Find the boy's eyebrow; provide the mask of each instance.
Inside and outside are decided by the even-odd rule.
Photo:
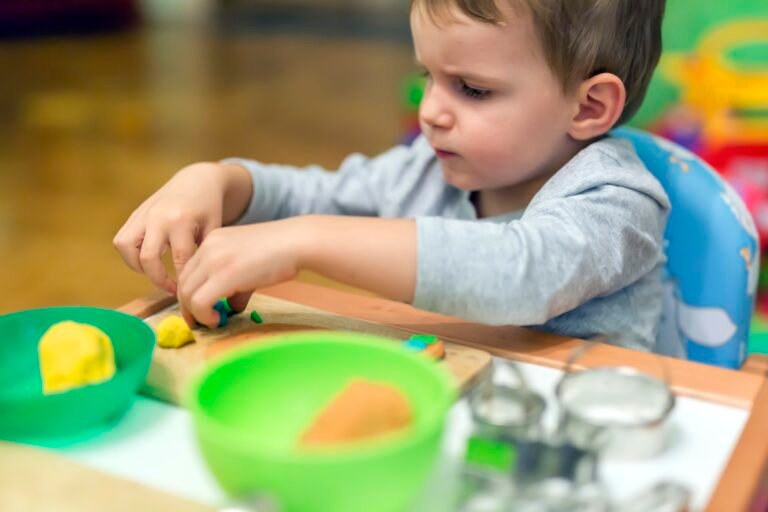
[[[454,73],[449,73],[462,79],[474,83],[491,86],[500,86],[506,83],[502,80],[497,78],[470,73],[458,71]]]
[[[504,81],[500,79],[473,73],[458,70],[456,71],[450,71],[445,73],[447,74],[465,80],[491,86],[499,86],[504,84]],[[425,68],[424,64],[420,61],[418,57],[414,56],[414,61],[417,66]]]

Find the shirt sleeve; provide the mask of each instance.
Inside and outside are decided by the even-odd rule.
[[[317,166],[299,168],[281,165],[265,164],[255,161],[235,158],[223,160],[224,163],[236,163],[246,168],[251,175],[253,191],[249,206],[236,224],[244,224],[285,218],[293,216],[313,213],[336,215],[377,216],[386,195],[387,185],[393,173],[399,172],[410,163],[411,153],[408,147],[398,146],[374,158],[368,158],[360,154],[354,154],[346,158],[336,173]]]
[[[417,219],[418,270],[414,306],[457,316],[473,321],[496,325],[539,325],[594,298],[611,294],[632,283],[664,262],[662,241],[666,218],[666,207],[650,196],[625,187],[606,184],[573,196],[556,197],[530,207],[521,219],[505,223],[496,223],[423,217]]]

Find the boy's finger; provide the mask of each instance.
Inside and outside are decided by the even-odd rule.
[[[221,320],[220,313],[212,307],[221,295],[215,291],[215,285],[209,279],[196,291],[189,302],[190,308],[192,314],[198,322],[210,328],[217,328]]]
[[[167,291],[172,294],[176,294],[176,285],[167,275],[161,258],[167,246],[167,241],[164,236],[159,235],[157,231],[151,231],[146,233],[140,250],[139,261],[144,272],[151,281],[158,287]]]
[[[124,262],[135,272],[142,273],[142,268],[139,260],[139,256],[144,236],[143,230],[135,233],[123,226],[118,232],[114,238],[113,243]]]
[[[177,297],[181,308],[182,313],[189,326],[193,328],[198,325],[196,317],[191,305],[192,299],[197,293],[198,289],[205,283],[208,277],[206,272],[201,268],[197,268],[198,257],[194,256],[185,267],[179,280]]]
[[[221,224],[209,219],[203,226],[199,232],[196,237],[199,246],[205,239],[212,231],[222,228]]]
[[[197,323],[194,317],[188,310],[180,300],[179,302],[179,306],[181,314],[188,326],[192,329],[197,328]]]
[[[197,247],[194,240],[194,228],[191,226],[184,226],[174,230],[170,234],[169,240],[172,254],[172,258],[177,280],[178,280],[185,266],[193,256]]]
[[[207,279],[208,274],[205,270],[204,266],[200,261],[200,252],[198,251],[186,264],[178,277],[178,293],[181,300],[187,303],[197,290]]]
[[[202,260],[201,256],[204,249],[202,251],[198,246],[192,255],[184,265],[180,272],[177,275],[177,279],[180,284],[188,279],[197,269],[201,264]]]

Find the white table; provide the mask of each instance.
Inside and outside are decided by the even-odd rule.
[[[61,450],[66,455],[91,467],[178,495],[216,506],[226,505],[227,499],[207,470],[196,446],[189,412],[139,395],[135,404],[115,428],[96,439]],[[748,418],[747,410],[689,398],[679,398],[670,420],[671,430],[670,443],[664,453],[652,459],[636,462],[601,461],[599,475],[613,499],[622,501],[662,480],[669,479],[683,484],[691,490],[693,511],[703,509],[710,497]],[[460,400],[450,412],[442,464],[444,474],[448,466],[455,466],[463,455],[464,443],[470,427],[469,409],[466,400]],[[544,422],[551,429],[555,423],[557,415],[553,394],[554,387],[562,372],[522,362],[521,367],[530,387],[542,393],[548,401]],[[441,510],[435,499],[431,497],[429,510]]]

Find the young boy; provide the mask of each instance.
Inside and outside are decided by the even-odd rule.
[[[411,147],[397,147],[371,160],[354,154],[334,174],[315,167],[302,170],[236,159],[186,166],[135,211],[113,241],[128,265],[179,298],[187,322],[216,326],[219,315],[211,307],[222,296],[231,297],[235,307],[243,307],[252,290],[287,280],[304,268],[415,306],[490,324],[515,324],[582,338],[598,338],[628,347],[653,350],[661,311],[660,269],[664,262],[662,239],[670,204],[661,186],[640,162],[629,143],[607,135],[610,129],[631,117],[638,109],[661,50],[660,28],[665,0],[412,0],[411,23],[416,56],[429,78],[419,115],[423,134]],[[160,258],[170,245],[179,283],[166,276]]]

